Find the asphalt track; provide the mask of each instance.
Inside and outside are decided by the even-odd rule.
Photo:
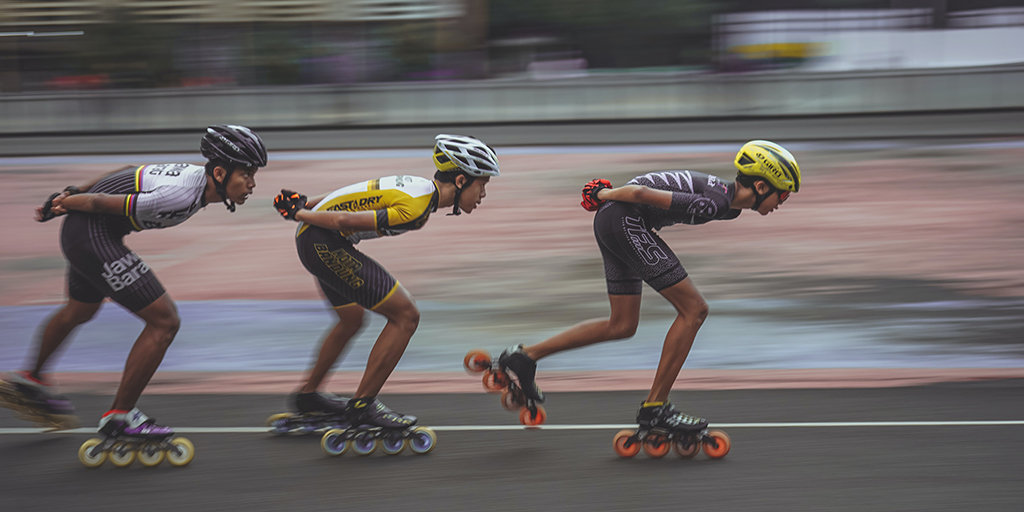
[[[676,397],[729,432],[734,446],[726,459],[680,460],[673,454],[657,461],[642,454],[631,460],[619,459],[611,449],[612,434],[630,421],[642,392],[554,393],[548,399],[549,424],[575,426],[529,432],[515,427],[514,416],[501,410],[496,397],[482,393],[445,395],[398,395],[383,397],[393,408],[418,414],[422,424],[438,426],[438,447],[425,457],[412,454],[328,457],[319,448],[319,435],[272,437],[256,428],[271,414],[282,411],[283,397],[259,395],[144,396],[142,407],[159,412],[161,421],[180,427],[226,428],[221,432],[186,434],[197,446],[197,456],[189,467],[132,468],[85,470],[76,459],[77,448],[90,434],[13,434],[11,429],[25,425],[0,409],[0,473],[4,510],[315,510],[332,509],[407,510],[807,510],[1021,510],[1024,494],[1019,478],[1024,466],[1019,456],[1024,447],[1024,380],[881,389],[691,391]],[[72,395],[83,418],[94,418],[106,407],[109,396]]]

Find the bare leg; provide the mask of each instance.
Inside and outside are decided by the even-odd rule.
[[[358,398],[376,396],[398,363],[418,325],[420,314],[411,295],[399,284],[394,294],[378,307],[375,311],[385,316],[388,320],[370,353],[366,370],[354,396]]]
[[[661,294],[675,306],[678,315],[670,328],[665,340],[659,366],[655,376],[654,383],[647,399],[648,402],[666,401],[670,391],[688,355],[697,332],[708,315],[708,305],[689,277],[673,286],[661,291]]]
[[[74,329],[91,319],[103,303],[85,303],[69,298],[67,303],[50,317],[39,341],[38,352],[35,364],[31,372],[32,376],[39,379],[42,371],[48,360],[59,348]]]
[[[635,333],[639,322],[641,295],[609,295],[611,308],[610,319],[595,319],[582,322],[557,335],[537,344],[523,348],[526,355],[535,361],[561,351],[577,348],[605,341],[622,339],[632,337]]]
[[[121,382],[111,409],[129,410],[135,407],[139,397],[161,363],[167,349],[173,340],[180,326],[180,321],[174,301],[166,293],[151,304],[135,314],[147,323],[137,339],[127,359]]]
[[[299,393],[311,393],[316,391],[321,385],[325,377],[337,361],[350,340],[362,329],[365,309],[358,305],[352,304],[334,310],[340,318],[338,322],[327,335],[322,342],[318,358],[304,386],[300,389]]]

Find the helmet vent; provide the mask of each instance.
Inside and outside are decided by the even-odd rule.
[[[740,165],[749,165],[755,163],[755,162],[750,156],[745,153],[739,158],[738,163]]]

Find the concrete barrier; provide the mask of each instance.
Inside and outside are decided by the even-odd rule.
[[[648,74],[598,75],[548,79],[514,79],[461,82],[367,84],[352,86],[308,86],[234,89],[177,89],[0,95],[0,134],[95,133],[187,130],[227,121],[259,128],[284,128],[427,125],[481,123],[528,123],[562,121],[589,121],[756,118],[874,113],[904,113],[1024,108],[1024,66],[935,70],[808,74],[781,71],[745,74]]]

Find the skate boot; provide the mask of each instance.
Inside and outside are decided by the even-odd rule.
[[[501,405],[509,411],[518,411],[520,423],[527,426],[535,426],[543,424],[546,420],[546,412],[541,404],[545,401],[545,397],[535,380],[537,363],[525,354],[523,345],[515,345],[507,349],[496,359],[492,360],[489,352],[479,349],[470,350],[466,355],[463,362],[465,369],[471,373],[483,373],[483,387],[489,392],[501,392]]]
[[[159,465],[165,458],[174,466],[184,466],[190,463],[194,456],[195,450],[191,442],[184,438],[172,438],[174,431],[171,427],[157,425],[154,419],[148,417],[136,407],[129,411],[112,410],[103,415],[99,423],[98,433],[105,437],[101,439],[95,438],[86,441],[79,450],[80,461],[86,466],[92,468],[99,467],[108,458],[116,467],[128,467],[138,458],[144,466],[151,467]]]
[[[730,449],[731,443],[727,433],[719,430],[707,430],[708,423],[705,419],[682,413],[673,407],[671,402],[642,403],[637,415],[638,430],[623,430],[616,434],[612,443],[617,454],[624,458],[634,457],[642,449],[652,458],[661,458],[674,448],[677,454],[684,459],[694,458],[702,449],[711,458],[716,459],[724,457]]]
[[[0,406],[13,410],[17,417],[34,423],[51,431],[77,428],[79,424],[71,401],[64,396],[58,393],[54,387],[34,377],[27,371],[5,373],[0,381]]]
[[[511,384],[523,392],[526,398],[541,403],[545,401],[543,393],[535,381],[537,363],[523,352],[524,346],[520,344],[507,349],[498,357],[498,365],[508,376]]]
[[[347,426],[344,415],[349,399],[322,392],[296,393],[289,397],[290,407],[295,413],[276,414],[267,419],[267,423],[272,434],[279,435],[291,433],[299,433],[306,434],[325,429],[342,428]]]
[[[351,447],[358,455],[370,455],[380,446],[386,454],[396,455],[402,452],[408,445],[415,453],[424,454],[431,452],[436,442],[436,436],[430,428],[416,426],[418,419],[414,416],[397,413],[372,396],[349,400],[345,413],[349,427],[329,430],[322,439],[321,445],[325,452],[333,456],[341,455]]]

